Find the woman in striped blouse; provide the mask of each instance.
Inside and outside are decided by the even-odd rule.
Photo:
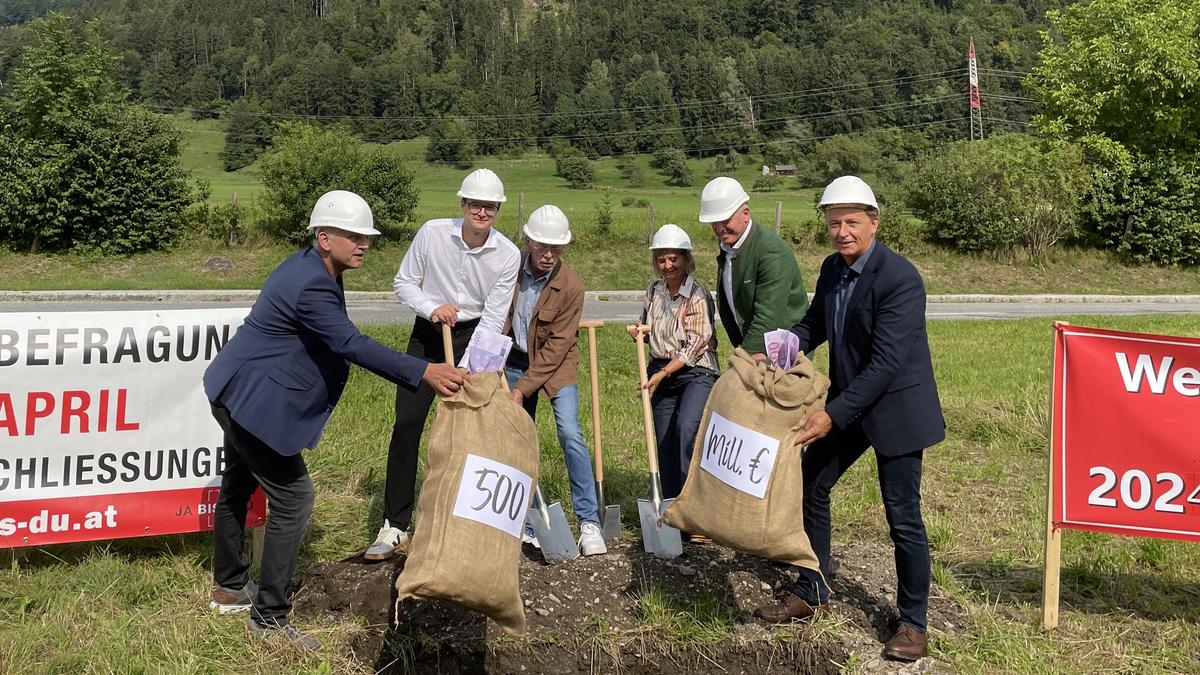
[[[646,388],[650,389],[664,499],[678,496],[686,479],[696,436],[706,401],[719,373],[714,325],[714,300],[710,292],[691,276],[694,266],[690,239],[683,229],[673,224],[665,224],[654,234],[651,245],[652,261],[659,278],[649,285],[640,323],[649,323],[650,360]]]

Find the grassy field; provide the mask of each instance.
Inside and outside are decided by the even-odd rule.
[[[1039,629],[1050,331],[1046,319],[1002,322],[934,322],[928,329],[948,425],[948,440],[926,454],[923,494],[937,585],[963,608],[967,623],[951,634],[934,633],[933,655],[955,672],[1195,672],[1200,645],[1200,572],[1195,544],[1068,532],[1063,537],[1062,620],[1058,631],[1047,635]],[[363,627],[344,624],[306,625],[331,649],[323,656],[301,657],[285,649],[254,650],[246,641],[238,619],[211,617],[205,607],[210,579],[210,538],[190,535],[0,553],[0,672],[332,672],[351,667],[335,654]],[[343,557],[367,545],[380,518],[384,449],[391,424],[392,386],[356,368],[321,448],[306,455],[319,494],[301,565]],[[602,329],[599,344],[608,495],[623,505],[627,531],[636,537],[636,500],[645,490],[645,459],[632,347],[618,326]],[[855,466],[835,492],[835,542],[869,542],[885,547],[888,540],[873,463],[868,457]],[[1200,317],[1073,317],[1073,323],[1181,335],[1200,335]],[[564,469],[549,415],[543,410],[539,425],[544,483],[549,495],[569,505]],[[406,327],[373,327],[373,335],[394,346],[406,339]],[[646,611],[647,630],[667,630],[654,622],[680,619]],[[728,632],[737,628],[727,620],[711,629]]]
[[[689,188],[670,187],[649,165],[646,155],[633,158],[643,166],[647,182],[639,188],[628,187],[612,158],[597,160],[597,185],[591,190],[571,190],[554,173],[553,159],[529,156],[516,159],[490,158],[480,162],[500,172],[510,199],[500,213],[497,227],[510,238],[519,239],[519,194],[524,193],[526,214],[545,203],[556,203],[570,215],[576,239],[566,258],[579,271],[586,288],[594,290],[642,289],[651,277],[646,247],[650,208],[637,203],[653,204],[655,226],[674,221],[688,231],[696,247],[697,277],[711,283],[715,276],[716,243],[707,226],[696,221],[699,191],[707,177],[709,161],[692,160],[697,185]],[[6,290],[81,289],[205,289],[256,288],[291,249],[269,241],[252,227],[244,227],[242,243],[232,248],[198,234],[191,236],[173,250],[125,257],[107,257],[93,254],[27,255],[0,248],[0,270]],[[886,223],[879,236],[911,258],[921,271],[930,293],[1068,293],[1157,294],[1194,293],[1200,286],[1200,269],[1127,266],[1109,254],[1091,250],[1056,249],[1043,263],[958,254],[926,244],[907,232],[898,233]],[[220,121],[171,117],[184,134],[184,164],[195,178],[210,182],[212,203],[226,202],[234,191],[248,214],[253,212],[261,187],[257,163],[233,173],[223,172],[218,155],[223,138]],[[814,190],[800,188],[795,180],[787,179],[779,192],[752,193],[752,214],[761,222],[773,227],[775,202],[782,203],[782,234],[792,245],[810,290],[828,248],[814,223]],[[404,141],[396,150],[411,157],[422,198],[414,215],[414,225],[430,218],[457,214],[456,190],[466,171],[421,162],[421,141]],[[373,250],[364,269],[347,276],[347,289],[387,291],[406,249],[404,242],[380,241]],[[607,234],[597,231],[596,205],[608,197],[614,220]],[[743,164],[736,175],[749,187],[759,167]],[[229,259],[231,269],[211,271],[204,263],[217,257]],[[889,186],[877,186],[885,196]]]

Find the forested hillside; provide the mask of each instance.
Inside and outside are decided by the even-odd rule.
[[[243,137],[268,141],[274,120],[296,117],[347,123],[365,140],[388,141],[423,135],[471,137],[482,154],[569,143],[594,156],[676,147],[697,156],[736,150],[779,161],[791,160],[808,142],[843,133],[898,127],[938,141],[966,136],[966,46],[972,36],[978,46],[986,114],[994,127],[1019,128],[1034,112],[1020,90],[1021,76],[1034,65],[1046,11],[1063,4],[1057,0],[984,1],[674,0],[577,0],[570,2],[503,0],[104,0],[85,4],[74,16],[102,19],[102,29],[121,57],[119,77],[149,107],[167,112],[186,110],[198,115],[226,114],[243,127]],[[0,31],[0,74],[10,66],[22,31]],[[62,3],[23,0],[30,7]],[[904,133],[894,143],[914,142]]]

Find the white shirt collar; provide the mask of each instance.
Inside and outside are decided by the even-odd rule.
[[[455,226],[451,228],[451,236],[457,238],[463,243],[464,247],[468,248],[462,233],[465,223],[463,218],[457,218],[453,221]],[[481,251],[496,248],[496,238],[492,236],[494,231],[494,227],[489,227],[488,236],[484,243],[475,250]]]

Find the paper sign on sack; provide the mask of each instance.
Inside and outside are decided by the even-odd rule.
[[[468,371],[471,375],[480,372],[495,372],[503,370],[513,343],[512,338],[493,331],[485,330],[476,330],[473,334],[467,349]]]
[[[764,499],[780,444],[778,440],[728,420],[714,411],[705,432],[700,467],[731,487],[760,499]]]
[[[531,497],[532,479],[529,475],[511,466],[473,454],[467,454],[464,468],[457,493],[453,515],[481,523],[508,533],[515,538],[519,538],[522,531]]]

